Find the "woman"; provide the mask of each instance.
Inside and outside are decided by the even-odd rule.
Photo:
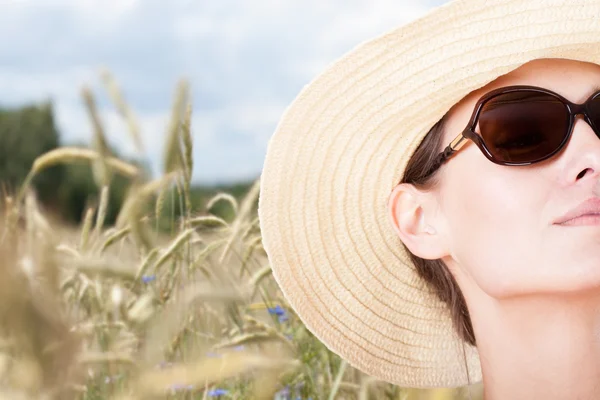
[[[354,49],[307,86],[287,111],[270,142],[262,176],[259,209],[264,244],[276,278],[286,298],[309,329],[333,351],[367,374],[406,387],[454,387],[483,380],[485,399],[596,398],[600,392],[600,216],[600,32],[600,0],[458,0],[439,7],[422,18]]]
[[[500,394],[489,398],[515,398],[508,381],[525,391],[530,398],[597,398],[600,390],[600,351],[598,336],[600,329],[600,129],[600,65],[567,60],[548,59],[532,61],[472,93],[456,105],[427,137],[410,161],[403,183],[395,188],[390,199],[391,215],[399,236],[411,253],[418,272],[446,299],[453,315],[455,327],[463,338],[479,350],[487,390]],[[597,96],[591,103],[590,124],[582,117],[575,120],[568,143],[552,157],[531,165],[510,167],[490,162],[471,140],[447,164],[426,176],[420,173],[429,169],[439,151],[467,126],[478,99],[491,91],[516,85],[532,85],[556,92],[575,103],[584,103],[592,94]],[[505,150],[507,155],[532,161],[559,148],[546,134],[568,126],[567,115],[560,101],[533,91],[514,91],[491,106],[488,102],[480,115],[478,131],[487,135],[491,148]],[[587,394],[572,397],[577,389]]]

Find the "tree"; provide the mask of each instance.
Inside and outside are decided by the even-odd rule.
[[[59,146],[59,134],[55,124],[52,103],[48,101],[39,105],[31,105],[20,108],[8,109],[0,109],[0,182],[10,193],[15,192],[25,178],[37,157]],[[33,180],[33,186],[36,190],[39,200],[44,203],[56,203],[56,188],[63,178],[64,166],[58,165],[42,172]]]

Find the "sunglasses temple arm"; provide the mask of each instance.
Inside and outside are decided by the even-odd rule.
[[[464,132],[455,138],[441,153],[439,153],[435,160],[433,165],[427,173],[429,175],[436,171],[439,167],[443,164],[457,151],[465,144],[468,139],[465,137]]]

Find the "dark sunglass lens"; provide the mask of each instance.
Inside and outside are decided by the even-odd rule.
[[[569,123],[569,115],[567,106],[554,96],[533,91],[517,91],[499,95],[486,102],[482,108],[479,119],[479,132],[490,153],[499,161],[512,162],[532,162],[542,159],[556,151],[560,146],[567,134]]]
[[[589,114],[594,129],[597,135],[600,136],[600,95],[599,95],[589,103]]]

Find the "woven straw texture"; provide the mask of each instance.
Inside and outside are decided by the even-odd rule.
[[[429,129],[456,103],[469,93],[528,61],[538,58],[564,58],[600,63],[600,0],[459,0],[438,7],[419,19],[359,46],[333,64],[305,88],[286,111],[269,143],[261,180],[259,211],[263,241],[274,275],[286,298],[310,331],[328,347],[355,367],[376,378],[406,387],[453,387],[481,381],[481,369],[476,349],[463,344],[456,336],[446,307],[428,289],[416,273],[391,224],[387,206],[390,193],[401,178],[408,160]]]

